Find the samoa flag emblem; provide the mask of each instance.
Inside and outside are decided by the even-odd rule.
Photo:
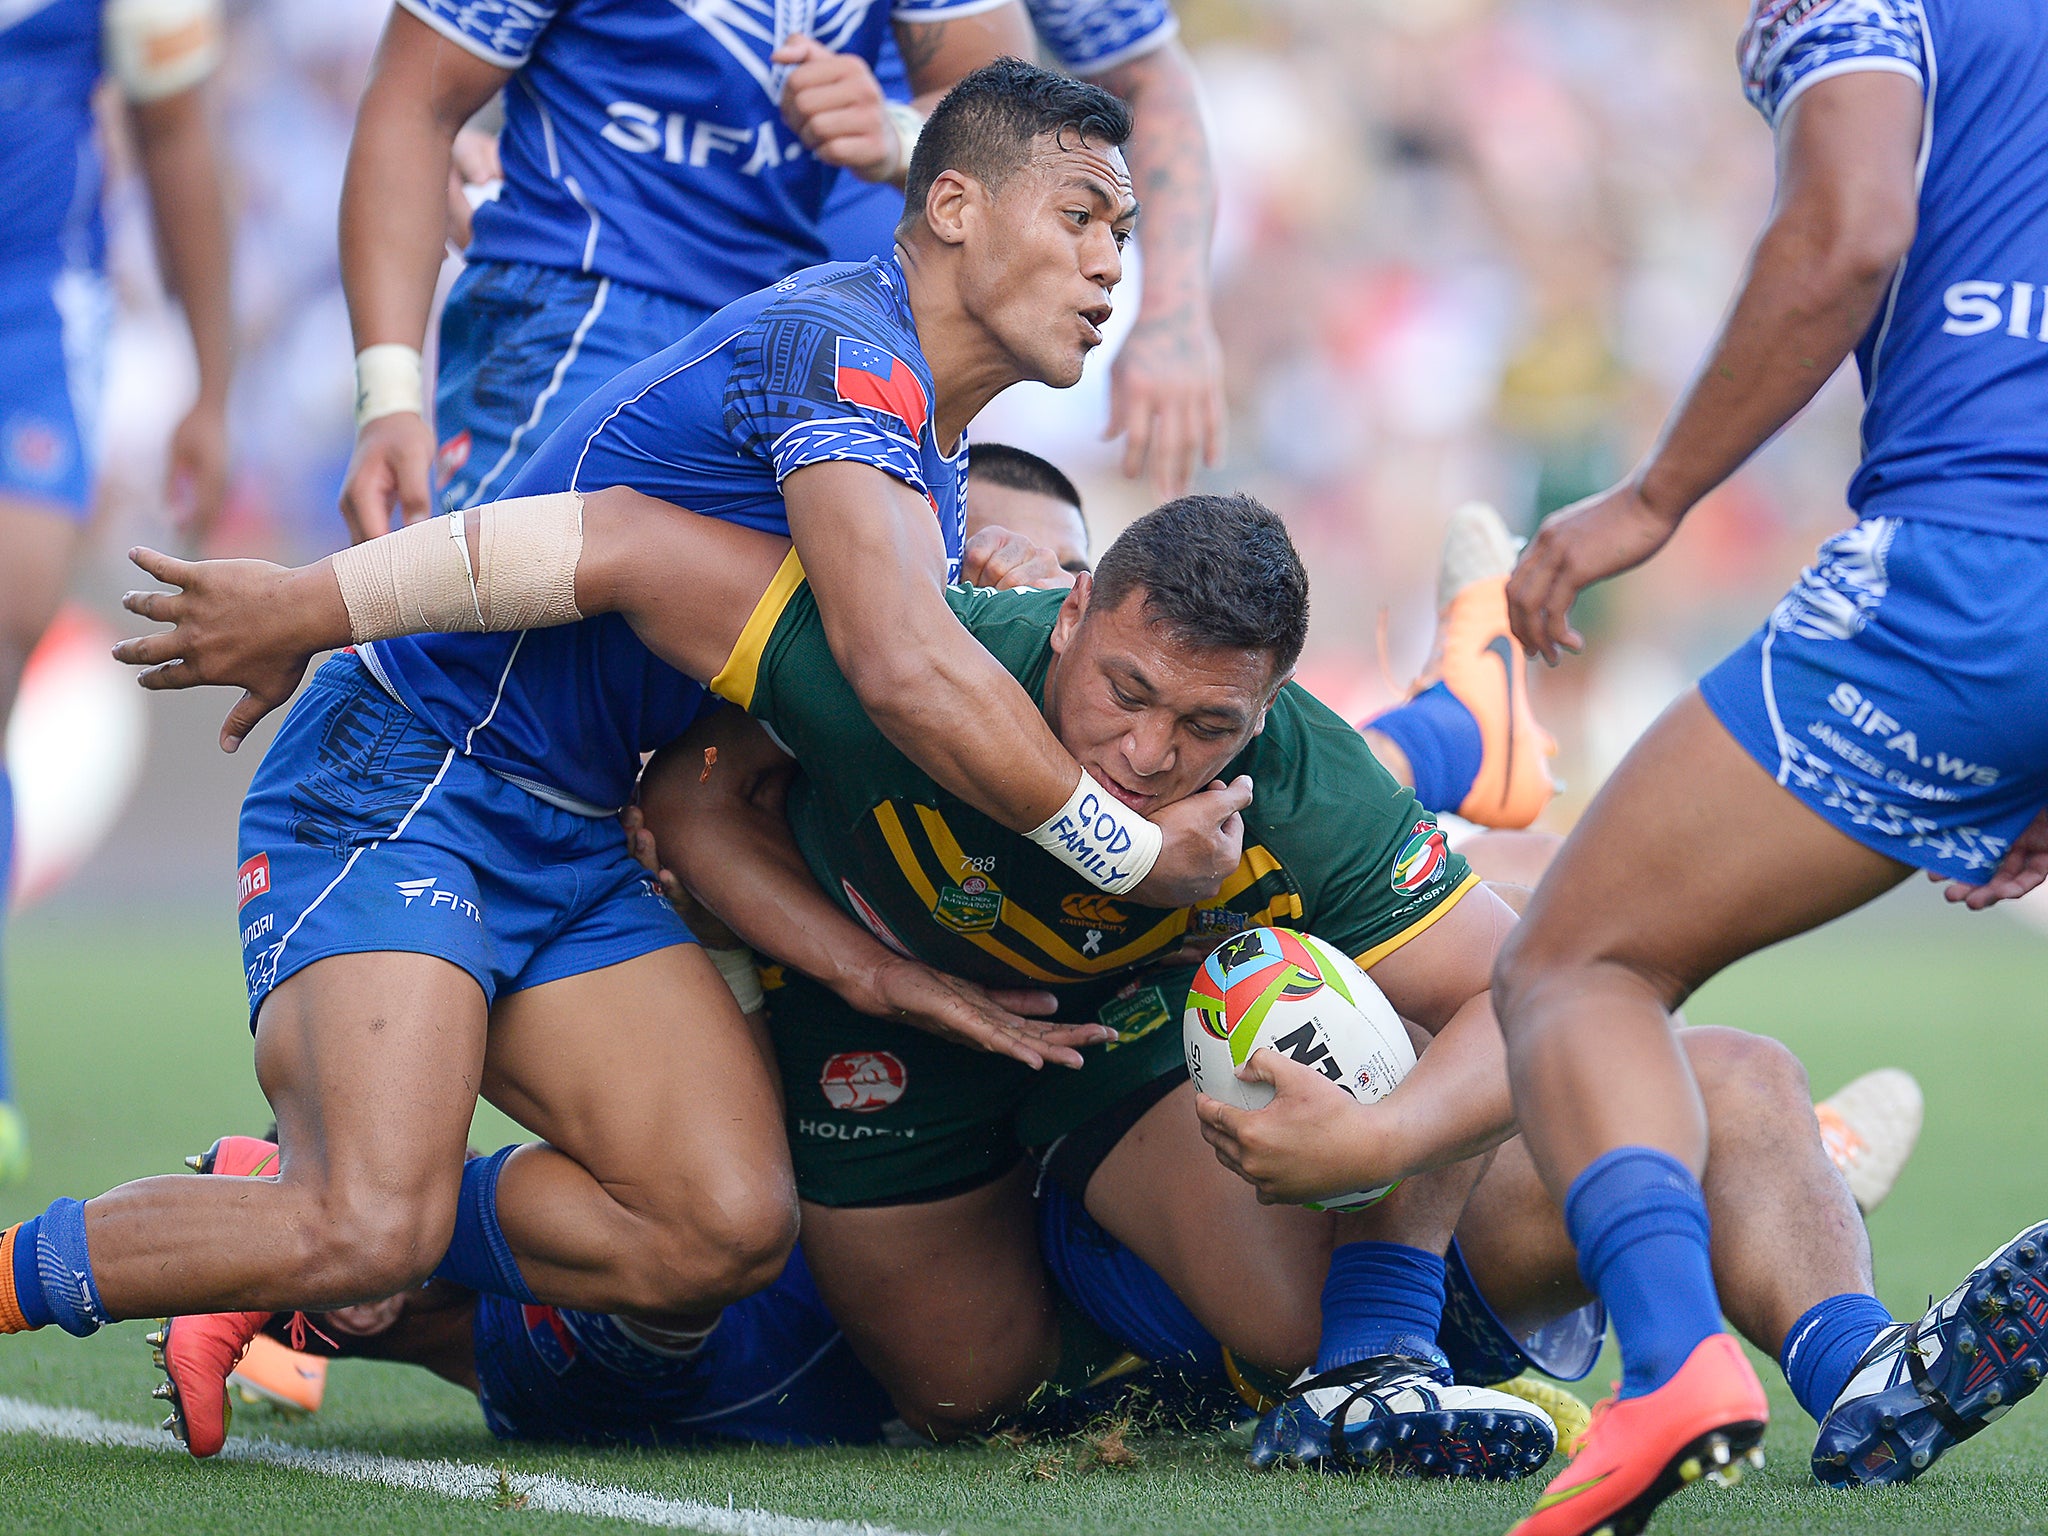
[[[920,438],[931,413],[926,393],[911,367],[887,349],[849,336],[836,337],[834,385],[838,400],[886,413],[904,422],[912,438]]]
[[[1421,890],[1440,877],[1447,865],[1449,854],[1447,842],[1440,828],[1430,821],[1422,820],[1413,825],[1403,846],[1393,862],[1391,879],[1395,890],[1410,893]]]

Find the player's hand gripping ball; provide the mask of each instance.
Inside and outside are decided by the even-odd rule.
[[[1182,1026],[1189,1073],[1197,1090],[1227,1104],[1260,1110],[1275,1097],[1271,1084],[1240,1081],[1235,1072],[1259,1049],[1272,1048],[1327,1077],[1363,1103],[1376,1101],[1391,1091],[1414,1066],[1416,1058],[1405,1026],[1379,989],[1347,955],[1314,936],[1280,928],[1256,928],[1234,936],[1206,957],[1190,989]],[[1311,1209],[1360,1210],[1385,1197],[1393,1184],[1311,1203]]]

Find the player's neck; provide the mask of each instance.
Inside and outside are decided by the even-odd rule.
[[[909,307],[935,390],[934,430],[939,449],[951,455],[970,421],[999,393],[1025,378],[1015,358],[962,303],[950,253],[917,240],[898,243],[897,255],[905,276]]]

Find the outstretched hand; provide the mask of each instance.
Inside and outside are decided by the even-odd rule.
[[[130,591],[122,598],[125,609],[149,621],[171,624],[171,629],[123,640],[113,648],[114,659],[143,669],[137,681],[150,690],[176,690],[199,686],[237,686],[245,690],[221,728],[220,745],[232,754],[261,719],[293,696],[312,655],[324,645],[303,642],[308,611],[306,594],[296,588],[299,572],[258,560],[186,561],[145,547],[130,550],[130,559],[148,575],[178,590],[167,592]],[[337,587],[330,594],[344,635],[348,627]]]
[[[1678,519],[1650,507],[1637,487],[1627,482],[1548,517],[1524,551],[1506,587],[1512,631],[1527,653],[1556,666],[1561,651],[1580,652],[1585,640],[1570,624],[1570,610],[1584,588],[1641,564],[1661,549],[1675,531]]]
[[[860,996],[847,998],[862,1013],[894,1019],[969,1048],[1010,1057],[1036,1070],[1049,1062],[1076,1069],[1084,1064],[1078,1048],[1116,1039],[1116,1031],[1096,1023],[1057,1023],[1047,1018],[1058,1005],[1052,993],[1035,989],[989,989],[906,958],[897,958],[879,968]]]
[[[1983,911],[2001,901],[2016,899],[2029,893],[2048,879],[2048,809],[2043,809],[2028,825],[2014,842],[1990,877],[1983,884],[1972,885],[1957,881],[1949,882],[1944,893],[1947,902],[1965,904],[1971,911]],[[1937,871],[1928,871],[1928,879],[1940,884],[1946,877]]]
[[[1224,1166],[1254,1186],[1260,1203],[1302,1203],[1391,1182],[1405,1170],[1372,1166],[1373,1118],[1369,1109],[1323,1075],[1267,1046],[1256,1051],[1236,1074],[1241,1081],[1271,1084],[1276,1097],[1262,1109],[1246,1110],[1198,1093],[1196,1106],[1202,1134]]]

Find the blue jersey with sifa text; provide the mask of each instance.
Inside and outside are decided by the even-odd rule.
[[[775,534],[788,534],[781,481],[810,463],[849,461],[872,465],[923,494],[938,519],[952,576],[957,570],[963,532],[966,460],[964,441],[949,457],[936,441],[932,379],[920,347],[900,266],[893,258],[810,268],[724,308],[689,336],[604,384],[565,421],[506,488],[507,497],[624,486],[706,515]],[[644,754],[684,732],[705,700],[704,688],[658,660],[615,614],[560,627],[489,635],[423,635],[365,646],[363,659],[408,708],[464,753],[555,803],[590,814],[610,813],[628,802]]]
[[[1925,105],[1917,234],[1876,319],[1856,351],[1866,394],[1862,463],[1849,484],[1848,501],[1863,516],[1909,517],[1996,533],[2048,538],[2048,244],[2048,0],[1756,0],[1741,48],[1746,94],[1775,127],[1804,89],[1838,74],[1874,70],[1898,73],[1919,83]]]
[[[785,37],[798,32],[874,63],[891,22],[936,23],[994,8],[1005,0],[623,0],[398,0],[405,9],[473,54],[516,73],[505,92],[504,191],[476,212],[470,259],[532,263],[590,273],[714,308],[828,256],[816,222],[839,171],[813,158],[781,119],[779,101],[788,70],[769,58]]]

